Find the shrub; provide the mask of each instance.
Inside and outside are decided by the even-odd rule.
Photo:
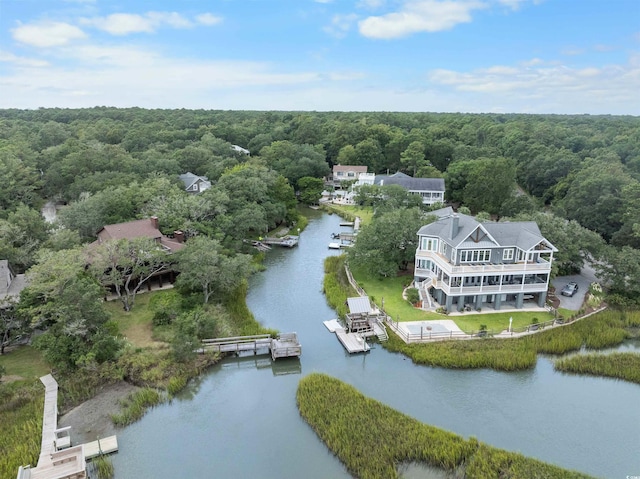
[[[411,304],[415,304],[419,302],[420,298],[419,292],[418,289],[414,288],[408,288],[406,291],[406,295],[407,299]]]

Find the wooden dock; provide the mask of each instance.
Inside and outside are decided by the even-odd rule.
[[[223,353],[238,353],[246,351],[252,352],[255,354],[263,354],[270,353],[273,359],[289,357],[299,357],[301,354],[301,346],[297,339],[297,333],[281,333],[276,339],[272,338],[267,334],[261,335],[243,336],[202,340],[202,347],[201,352],[207,351],[211,351]]]
[[[364,335],[357,333],[348,333],[339,322],[336,318],[328,321],[324,321],[323,323],[328,330],[335,333],[338,339],[347,351],[351,354],[361,352],[366,352],[370,350],[370,346],[366,342]]]
[[[361,334],[357,333],[348,333],[343,329],[337,329],[335,332],[338,339],[344,347],[350,354],[362,352],[368,352],[370,348],[365,339]]]
[[[109,454],[117,451],[118,449],[117,437],[114,435],[88,443],[82,445],[84,452],[85,459],[90,459],[98,456],[104,454]]]
[[[289,235],[281,237],[268,237],[263,239],[261,243],[268,245],[277,245],[290,248],[296,246],[299,241],[299,236]]]
[[[117,451],[118,447],[116,436],[112,436],[93,443],[71,446],[70,427],[57,428],[57,402],[58,384],[51,374],[39,378],[45,387],[45,395],[41,444],[41,451],[36,468],[28,466],[20,466],[17,475],[17,479],[82,479],[87,477],[87,470],[86,459],[94,457],[101,453],[105,454]]]

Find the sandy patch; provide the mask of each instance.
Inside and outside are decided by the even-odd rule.
[[[72,426],[71,437],[73,444],[78,444],[93,441],[99,437],[103,438],[116,434],[116,429],[111,420],[111,415],[120,411],[120,401],[139,388],[121,380],[120,382],[107,386],[94,397],[76,407],[58,419],[58,427]]]

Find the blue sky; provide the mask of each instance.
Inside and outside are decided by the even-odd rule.
[[[115,0],[0,0],[0,108],[77,107],[108,106],[120,107],[285,110],[394,111],[640,114],[640,0],[185,0],[179,1]]]

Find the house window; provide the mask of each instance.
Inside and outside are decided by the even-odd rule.
[[[446,253],[446,243],[443,241],[441,241],[440,244],[439,253],[445,255]]]
[[[503,252],[503,260],[513,260],[514,256],[514,249],[512,248],[508,248],[510,249],[504,249]]]
[[[436,252],[438,247],[438,240],[433,238],[431,238],[423,237],[421,243],[421,249],[427,251],[431,251]]]
[[[486,262],[490,261],[491,254],[491,250],[464,250],[460,252],[460,262]]]

